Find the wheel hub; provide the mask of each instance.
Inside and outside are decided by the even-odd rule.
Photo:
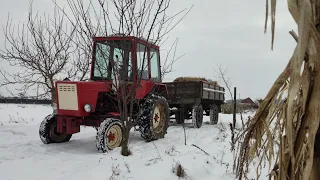
[[[153,128],[157,128],[159,126],[161,119],[160,109],[159,106],[156,106],[154,110],[153,117]]]
[[[111,149],[113,149],[120,146],[121,144],[122,135],[121,128],[119,126],[115,125],[116,126],[112,126],[106,133],[106,145]]]

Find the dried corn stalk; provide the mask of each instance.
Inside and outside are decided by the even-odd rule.
[[[268,160],[270,170],[269,179],[283,180],[288,179],[293,180],[297,179],[302,180],[315,180],[320,179],[319,173],[320,161],[319,159],[320,155],[319,150],[320,144],[318,132],[320,117],[320,40],[319,36],[320,26],[320,0],[288,0],[288,7],[291,14],[298,26],[298,36],[292,31],[291,33],[297,41],[297,45],[291,58],[288,64],[273,85],[246,129],[242,139],[240,148],[236,161],[236,172],[239,179],[247,176],[250,163],[253,159],[258,159],[258,163],[257,168],[262,168],[262,159]],[[270,0],[271,10],[272,47],[273,49],[275,21],[276,0]],[[269,2],[267,1],[266,10],[269,15]],[[265,29],[267,26],[267,15],[266,22]],[[257,178],[260,176],[258,172]],[[270,165],[274,162],[273,166]]]

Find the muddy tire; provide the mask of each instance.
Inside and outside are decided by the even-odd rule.
[[[203,108],[201,104],[197,104],[193,106],[192,111],[192,123],[194,128],[200,128],[202,126],[203,120]]]
[[[121,146],[123,141],[124,129],[120,120],[116,118],[108,118],[102,122],[98,128],[96,138],[96,146],[99,152],[105,153],[106,152],[113,149]]]
[[[175,117],[177,125],[178,124],[184,124],[185,118],[184,108],[179,108],[179,110],[175,112]]]
[[[210,106],[210,116],[209,114],[210,119],[210,123],[215,125],[216,124],[218,123],[219,113],[219,109],[217,105],[215,104],[211,105]]]
[[[41,122],[39,130],[39,135],[41,140],[44,144],[57,143],[61,143],[66,142],[70,140],[72,136],[72,134],[62,133],[58,133],[57,130],[57,124],[56,115],[57,114],[53,113],[43,118],[45,119]]]
[[[170,116],[169,117],[170,111],[169,106],[165,98],[161,96],[153,95],[151,95],[142,105],[139,114],[139,122],[141,135],[147,142],[163,138],[167,132],[168,124],[169,124]]]

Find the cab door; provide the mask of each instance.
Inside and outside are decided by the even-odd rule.
[[[149,63],[150,61],[150,54],[149,49],[150,49],[147,45],[142,42],[139,42],[139,40],[136,44],[136,81],[137,85],[136,92],[136,97],[137,99],[141,99],[144,98],[147,93],[149,89],[150,83],[150,75],[151,75]]]

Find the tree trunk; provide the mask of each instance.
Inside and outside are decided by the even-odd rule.
[[[126,156],[132,155],[131,154],[131,153],[128,147],[129,138],[130,132],[130,128],[126,127],[125,126],[124,139],[124,140],[121,146],[121,155]]]
[[[53,113],[57,113],[57,103],[56,90],[57,89],[53,88],[51,90],[51,105],[53,109]]]

